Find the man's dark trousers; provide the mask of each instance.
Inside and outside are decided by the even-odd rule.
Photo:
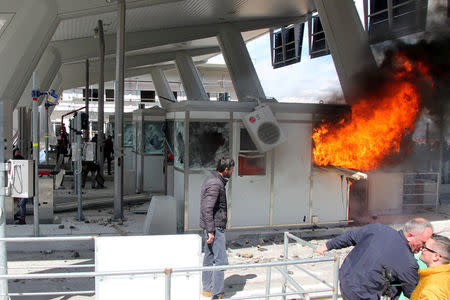
[[[205,235],[204,254],[203,266],[224,265],[228,265],[228,259],[226,251],[225,229],[216,227],[215,229],[214,240],[212,244],[207,244],[208,233],[204,231]],[[215,271],[203,271],[202,274],[203,291],[212,291],[212,295],[215,296],[221,294],[224,290],[224,270],[219,270]]]

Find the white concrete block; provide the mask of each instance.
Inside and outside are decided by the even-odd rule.
[[[161,269],[159,270],[187,267],[196,267],[201,266],[201,237],[197,235],[168,235],[164,236],[130,236],[100,237],[96,239],[95,252],[95,272],[122,271],[132,270],[137,271]],[[96,277],[95,285],[96,299],[100,300],[131,299],[135,300],[144,299],[165,299],[165,276],[163,272],[156,275],[114,276],[100,276]],[[200,296],[200,272],[191,272],[187,277],[185,273],[172,273],[171,280],[171,300],[187,299],[198,300]]]
[[[162,195],[160,196],[152,196],[152,198],[148,209],[146,218],[144,223],[143,230],[144,234],[149,234],[153,235],[158,234],[177,234],[177,200],[172,196],[168,196]]]

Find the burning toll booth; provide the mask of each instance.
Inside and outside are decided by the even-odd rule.
[[[317,223],[348,222],[348,197],[347,178],[353,175],[355,171],[333,171],[331,176],[328,172],[312,166],[312,142],[311,137],[314,125],[319,121],[332,115],[349,113],[349,105],[308,104],[265,102],[260,106],[254,102],[219,102],[185,101],[170,104],[166,109],[167,138],[169,151],[173,151],[173,166],[169,161],[167,171],[167,195],[173,195],[177,201],[178,213],[178,230],[191,231],[199,230],[200,189],[203,181],[216,166],[217,159],[225,155],[231,155],[236,163],[235,170],[227,188],[228,197],[229,229],[287,226]]]

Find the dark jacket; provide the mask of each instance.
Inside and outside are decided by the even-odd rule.
[[[200,217],[200,227],[210,233],[215,233],[215,227],[220,227],[225,228],[227,223],[227,203],[225,187],[227,180],[220,175],[217,171],[211,171],[212,174],[205,179],[201,188]]]
[[[391,287],[393,297],[398,296],[403,288],[405,296],[410,297],[419,280],[417,263],[402,231],[397,231],[385,225],[379,223],[367,225],[357,230],[350,231],[330,240],[326,244],[328,249],[339,249],[354,245],[354,249],[349,253],[341,267],[339,273],[339,277],[341,284],[341,291],[344,299],[378,299],[383,290],[382,266],[386,266],[391,270],[394,280],[394,284],[402,284],[402,286]]]

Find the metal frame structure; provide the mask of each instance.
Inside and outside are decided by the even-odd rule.
[[[255,295],[244,297],[236,297],[227,299],[259,299],[263,298],[267,300],[273,297],[280,297],[284,300],[290,295],[297,295],[305,299],[311,299],[310,294],[325,293],[331,292],[331,299],[336,300],[338,297],[338,281],[339,257],[327,253],[325,257],[295,260],[289,260],[288,246],[290,238],[313,249],[318,247],[288,232],[284,232],[284,261],[249,264],[242,264],[222,266],[172,268],[126,271],[91,272],[40,273],[11,275],[0,274],[0,281],[20,279],[43,279],[66,278],[88,278],[100,276],[130,276],[131,279],[136,275],[145,275],[152,274],[155,276],[161,275],[165,277],[165,300],[171,300],[171,277],[173,273],[189,274],[195,272],[238,269],[253,268],[266,268],[265,295]],[[10,238],[0,237],[0,243],[56,242],[77,241],[95,241],[96,236],[75,236],[73,237],[30,237]],[[327,288],[316,289],[312,290],[306,290],[289,275],[288,270],[288,266],[293,266],[327,286]],[[319,263],[320,262],[333,262],[333,282],[330,283],[309,271],[299,266],[301,264]],[[0,297],[17,296],[35,296],[84,295],[92,295],[96,292],[91,290],[83,291],[40,292],[28,293],[9,293],[5,288],[6,294],[0,294]],[[274,268],[282,274],[282,293],[270,293],[271,283],[271,269]],[[86,264],[73,266],[38,266],[44,268],[48,267],[53,269],[57,267],[66,268],[91,268],[95,266],[94,264]],[[288,286],[292,291],[287,291]]]
[[[428,176],[433,177],[432,182],[415,183],[417,182],[411,183],[407,183],[403,182],[403,202],[402,204],[404,208],[410,206],[434,206],[436,212],[439,208],[440,183],[440,172],[430,172],[424,173],[403,173],[403,179],[406,176]],[[408,186],[415,188],[419,186],[425,187],[428,186],[432,186],[435,185],[435,192],[427,193],[424,191],[421,193],[412,192],[414,193],[405,193],[405,187]],[[427,196],[434,196],[435,200],[434,203],[430,201],[424,201],[421,203],[413,202],[415,203],[407,203],[411,201],[405,201],[405,197],[411,196],[415,197],[417,196],[425,198]],[[416,178],[413,179],[416,180]]]

